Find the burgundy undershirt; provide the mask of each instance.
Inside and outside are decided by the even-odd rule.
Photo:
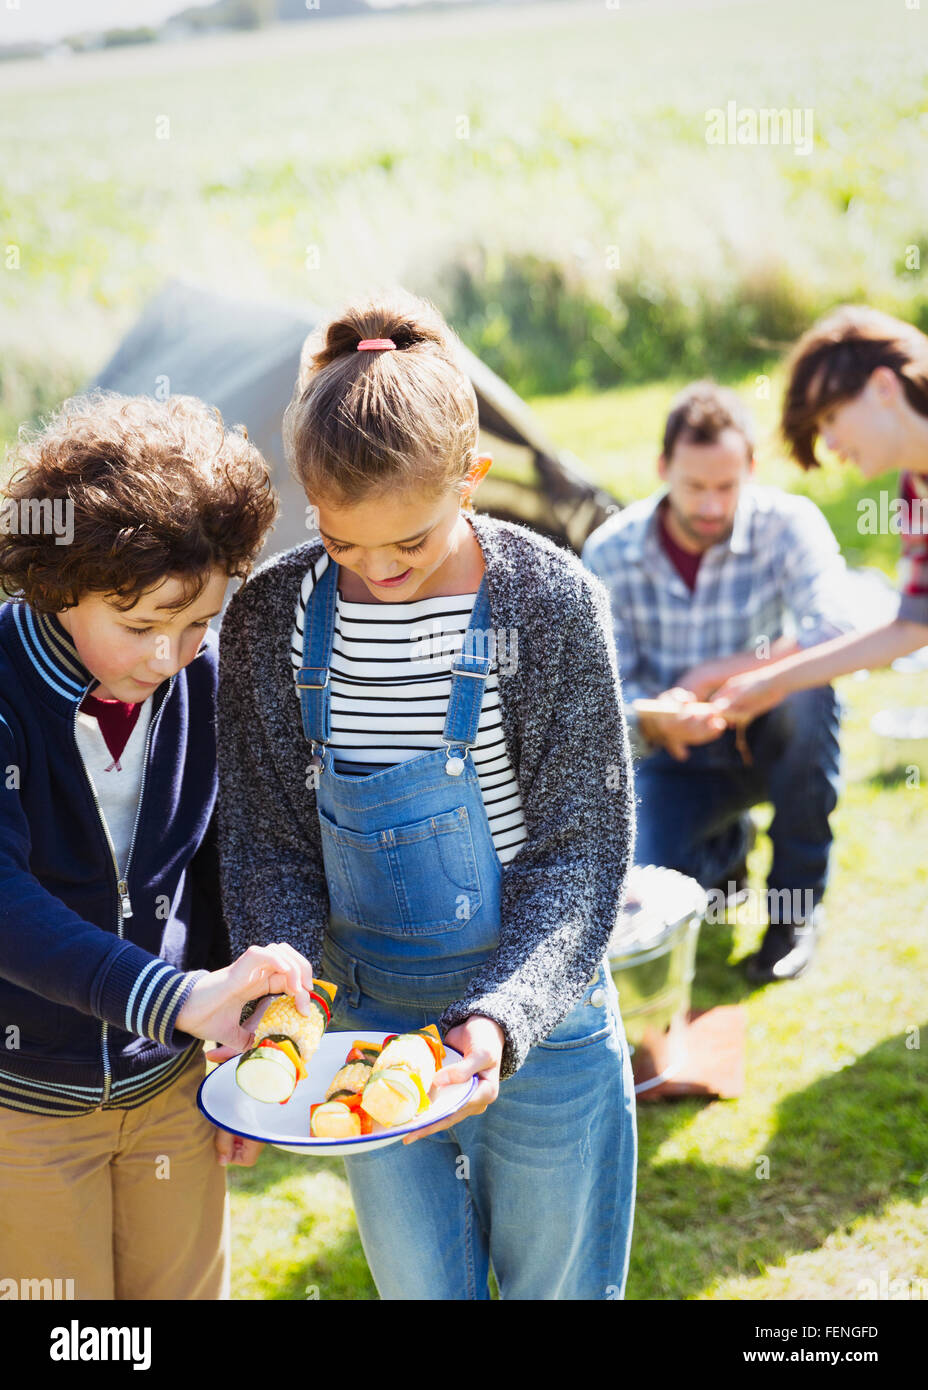
[[[702,551],[691,552],[679,546],[666,529],[663,505],[658,510],[658,524],[659,538],[663,548],[675,566],[677,570],[691,591],[695,589],[697,574],[703,553]]]
[[[139,716],[141,705],[137,703],[127,703],[117,700],[101,700],[89,693],[83,699],[80,706],[81,710],[96,718],[108,750],[117,762],[124,750]]]

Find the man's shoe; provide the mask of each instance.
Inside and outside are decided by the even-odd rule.
[[[824,907],[818,903],[810,921],[793,924],[770,923],[759,951],[746,959],[745,966],[748,979],[755,983],[765,983],[798,978],[807,970],[813,958],[817,937],[824,925]]]

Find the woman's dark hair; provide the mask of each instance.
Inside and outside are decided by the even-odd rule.
[[[898,376],[910,406],[920,414],[928,416],[928,338],[912,325],[870,307],[844,305],[814,324],[797,342],[786,362],[787,382],[781,414],[780,431],[790,452],[805,470],[821,466],[814,450],[822,414],[833,406],[854,398],[862,391],[875,368],[886,365]]]

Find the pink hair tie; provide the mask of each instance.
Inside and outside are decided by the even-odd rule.
[[[357,344],[357,350],[396,349],[396,344],[392,339],[386,338],[362,340]]]

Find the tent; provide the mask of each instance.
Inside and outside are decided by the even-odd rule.
[[[307,529],[307,498],[287,467],[281,433],[283,414],[290,400],[305,336],[318,324],[320,315],[307,307],[235,299],[177,280],[170,280],[149,303],[92,385],[128,394],[191,394],[217,407],[227,425],[243,424],[268,462],[281,498],[281,514],[259,559],[304,542],[314,533]],[[482,451],[493,454],[494,463],[474,499],[477,510],[524,524],[579,553],[588,535],[620,506],[617,499],[590,480],[573,456],[552,446],[524,402],[475,355],[465,348],[462,363],[472,379],[478,401]]]

